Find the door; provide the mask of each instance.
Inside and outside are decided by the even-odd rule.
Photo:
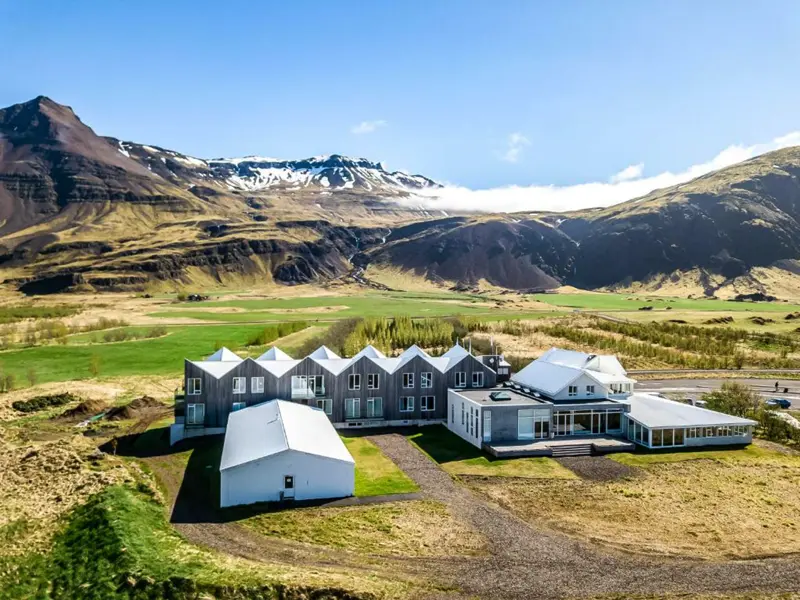
[[[294,479],[293,475],[284,475],[283,497],[289,499],[293,499],[295,496],[295,490]]]
[[[487,410],[483,410],[483,442],[491,442],[491,412]]]
[[[592,420],[592,434],[601,434],[606,432],[606,413],[594,412]]]

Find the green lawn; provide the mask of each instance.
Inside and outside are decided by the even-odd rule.
[[[778,459],[785,460],[786,456],[776,451],[753,445],[742,448],[737,448],[713,450],[701,450],[691,451],[687,450],[673,451],[659,451],[647,452],[643,450],[639,453],[617,453],[609,455],[611,459],[627,465],[640,467],[655,464],[672,463],[703,459],[710,460],[737,461],[751,461],[755,460],[766,461]]]
[[[496,459],[478,449],[440,425],[423,427],[408,436],[409,440],[433,460],[442,466],[444,470],[453,475],[474,475],[541,478],[574,479],[576,475],[551,458],[545,457],[535,457],[504,459]]]
[[[401,315],[416,317],[436,317],[459,315],[495,315],[498,309],[490,299],[464,294],[403,294],[386,293],[355,296],[326,296],[276,299],[213,301],[192,304],[194,308],[154,312],[151,316],[158,318],[193,318],[201,320],[228,322],[306,320],[323,319],[327,320],[358,317],[379,317]],[[506,318],[518,318],[536,311],[499,310]],[[211,312],[206,308],[235,308],[238,312]]]
[[[169,375],[182,373],[184,358],[197,360],[209,355],[220,345],[235,349],[242,346],[263,327],[256,325],[232,325],[228,326],[169,326],[167,335],[157,338],[98,344],[88,344],[80,336],[76,345],[50,345],[0,352],[0,369],[5,374],[13,373],[18,383],[24,382],[29,368],[35,369],[38,383],[78,379],[90,377],[89,367],[94,356],[99,357],[99,377],[139,375]],[[304,341],[301,336],[298,345]]]
[[[637,310],[642,307],[650,306],[654,309],[665,309],[670,306],[673,310],[706,311],[759,312],[792,312],[800,310],[800,305],[781,302],[739,302],[715,299],[657,298],[631,294],[590,293],[578,294],[537,294],[534,299],[554,306],[592,310],[609,311]]]
[[[345,444],[356,462],[355,485],[355,495],[360,497],[393,494],[408,493],[418,491],[416,484],[371,442],[363,437],[342,437]]]

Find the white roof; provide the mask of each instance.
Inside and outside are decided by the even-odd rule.
[[[620,402],[630,405],[628,416],[643,425],[654,428],[673,427],[685,427],[731,425],[757,425],[754,421],[670,400],[651,394],[637,393]]]
[[[318,359],[311,357],[315,362],[336,376],[353,363],[352,359],[333,358],[331,359]]]
[[[551,396],[556,394],[586,371],[582,369],[544,361],[537,359],[529,364],[511,378],[515,383],[541,391]]]
[[[610,374],[626,375],[626,371],[616,357],[611,355],[600,355],[556,348],[552,348],[541,355],[538,360],[570,367],[602,372]]]
[[[218,379],[238,366],[243,361],[218,361],[190,361],[196,366]]]
[[[274,400],[230,413],[228,421],[220,467],[221,471],[291,450],[353,464],[354,460],[328,418],[322,410],[304,405],[281,400]]]
[[[254,361],[261,367],[276,377],[280,377],[302,361],[295,359],[281,360],[273,360],[269,359],[263,360],[260,358]]]
[[[339,359],[340,357],[330,349],[323,345],[314,351],[314,352],[308,356],[313,359]]]
[[[449,350],[442,355],[444,357],[454,359],[461,359],[470,354],[465,348],[458,344],[456,344]]]
[[[243,359],[236,354],[225,347],[222,347],[207,358],[206,357],[205,361],[229,361],[242,362]]]
[[[277,347],[273,346],[268,350],[258,357],[257,361],[273,361],[294,360],[290,356]]]
[[[384,354],[370,344],[364,348],[353,357],[354,362],[358,359],[365,356],[371,358],[380,358],[378,359],[386,358],[385,354]]]

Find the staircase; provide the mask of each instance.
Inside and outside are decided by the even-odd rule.
[[[585,456],[592,456],[592,443],[585,443],[583,444],[555,445],[550,447],[553,458]]]

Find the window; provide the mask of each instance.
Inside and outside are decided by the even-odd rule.
[[[325,414],[330,416],[332,413],[332,399],[317,399],[317,407],[322,410]]]
[[[586,388],[586,395],[589,396],[593,396],[595,393],[595,385],[587,385]]]
[[[709,428],[705,428],[705,437],[715,437],[715,429],[711,427],[707,427]]]
[[[378,397],[372,397],[367,399],[367,418],[383,418],[383,403],[382,398]]]
[[[348,390],[361,390],[361,374],[349,374],[348,377]]]
[[[403,373],[403,387],[406,388],[414,388],[414,373]]]
[[[264,393],[264,377],[251,377],[251,392],[255,394],[258,393]]]
[[[187,378],[187,395],[200,395],[202,387],[201,378]]]
[[[688,428],[686,431],[686,437],[689,438],[696,438],[697,436],[697,428]]]
[[[192,425],[200,425],[204,423],[205,404],[188,404],[186,408],[186,423]]]
[[[578,392],[578,387],[576,386],[572,385],[568,386],[568,396],[571,397],[577,396]]]
[[[453,404],[451,404],[451,424],[454,424],[455,422],[455,405]]]
[[[284,476],[284,490],[293,490],[294,488],[294,480],[293,476],[287,475],[288,476]]]
[[[607,431],[620,431],[622,428],[622,413],[616,412],[607,412]]]
[[[487,410],[483,410],[483,442],[491,442],[491,411]]]
[[[462,426],[465,425],[465,406],[463,402],[461,404],[461,422]]]
[[[400,397],[399,402],[399,412],[413,412],[414,408],[414,397],[409,397]]]
[[[232,407],[232,412],[240,410],[245,408],[247,403],[243,402],[233,402]]]
[[[466,372],[456,372],[455,385],[456,388],[465,388],[467,379],[466,376]]]
[[[476,387],[478,388],[483,387],[484,383],[484,372],[472,372],[472,387]]]
[[[360,418],[361,414],[360,409],[360,398],[345,398],[345,407],[346,411],[345,418],[348,419],[356,419]]]
[[[432,381],[432,372],[423,372],[420,374],[421,380],[420,378],[421,384],[421,388],[433,388]]]
[[[651,433],[652,439],[651,445],[654,447],[660,447],[663,445],[662,430],[657,429],[653,429]]]
[[[233,394],[242,394],[246,393],[246,377],[233,377]]]
[[[423,396],[420,398],[421,412],[429,412],[435,409],[435,396]]]
[[[375,373],[370,373],[372,374],[368,374],[368,389],[378,389],[380,386],[380,381],[379,374]]]
[[[530,440],[534,439],[534,409],[518,409],[518,440]]]
[[[316,376],[292,376],[292,398],[307,398],[313,396],[320,397],[325,395],[324,377],[321,374]]]

